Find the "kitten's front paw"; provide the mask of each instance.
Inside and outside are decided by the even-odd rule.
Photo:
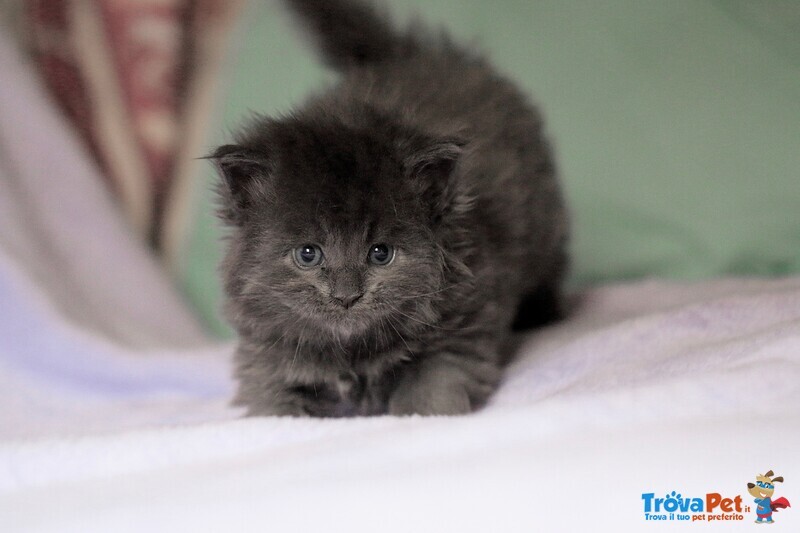
[[[233,406],[238,406],[246,408],[245,416],[250,417],[282,416],[293,417],[307,417],[311,415],[304,405],[302,398],[295,395],[279,395],[273,392],[243,388],[240,388],[232,403]]]
[[[413,382],[409,381],[401,383],[392,395],[389,401],[388,412],[392,415],[456,415],[467,414],[472,411],[470,400],[464,387],[459,384],[449,384],[445,386],[436,387],[419,381]]]

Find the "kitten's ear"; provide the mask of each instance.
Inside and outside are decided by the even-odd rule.
[[[226,221],[235,224],[241,223],[244,211],[248,208],[259,195],[264,195],[270,171],[268,157],[265,153],[235,145],[223,145],[206,158],[213,162],[221,179],[217,189],[221,202],[220,216]]]
[[[431,142],[426,146],[418,148],[415,152],[406,158],[405,164],[412,176],[417,177],[440,178],[446,179],[453,171],[462,153],[465,142],[454,138],[449,138]]]
[[[466,142],[456,138],[445,138],[436,140],[429,140],[422,145],[417,147],[405,160],[405,165],[410,176],[419,189],[419,193],[431,210],[432,220],[436,222],[447,216],[447,214],[460,209],[465,198],[457,181],[451,178],[462,155]]]

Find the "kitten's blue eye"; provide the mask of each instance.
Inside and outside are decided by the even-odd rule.
[[[392,246],[380,243],[382,244],[376,244],[371,247],[368,257],[369,260],[372,264],[382,266],[389,264],[394,259],[394,250]]]
[[[321,248],[315,245],[307,244],[299,247],[294,251],[294,258],[297,264],[302,267],[308,268],[316,266],[320,264],[323,258],[323,254]]]

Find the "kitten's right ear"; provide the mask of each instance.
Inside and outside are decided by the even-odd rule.
[[[221,202],[220,216],[229,223],[240,224],[245,210],[250,207],[255,199],[266,194],[267,179],[270,171],[268,156],[264,153],[237,145],[223,145],[206,158],[213,162],[221,179],[217,189]]]

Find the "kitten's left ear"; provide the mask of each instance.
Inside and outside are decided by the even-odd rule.
[[[463,151],[466,142],[455,138],[446,138],[428,143],[424,146],[419,148],[406,158],[405,165],[413,177],[424,177],[422,176],[445,178],[452,173]]]
[[[463,152],[466,142],[457,138],[444,138],[420,143],[412,153],[406,157],[404,163],[410,176],[419,189],[419,194],[431,209],[431,214],[434,221],[438,221],[457,208],[463,196],[456,180],[451,179]]]
[[[265,188],[270,173],[268,156],[264,153],[237,145],[225,145],[220,147],[207,157],[214,163],[222,182],[217,189],[222,204],[220,212],[220,216],[229,223],[238,224],[242,222],[245,211]]]

